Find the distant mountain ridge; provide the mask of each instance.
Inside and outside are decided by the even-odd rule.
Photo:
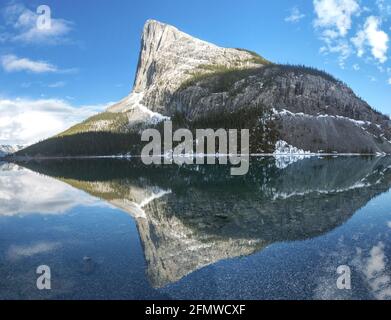
[[[18,145],[0,145],[0,157],[4,157],[8,155],[12,154],[24,148],[24,146]]]
[[[128,96],[102,113],[90,118],[83,122],[54,137],[22,150],[18,155],[45,156],[110,155],[114,154],[139,153],[141,149],[140,133],[143,128],[152,127],[160,128],[163,120],[172,119],[174,127],[199,128],[250,128],[251,153],[273,153],[277,142],[284,141],[296,148],[312,152],[365,153],[391,154],[391,123],[390,118],[376,111],[360,98],[345,84],[324,72],[306,67],[274,64],[255,53],[242,49],[223,48],[195,38],[169,25],[153,20],[148,20],[144,27],[138,64],[133,90]]]

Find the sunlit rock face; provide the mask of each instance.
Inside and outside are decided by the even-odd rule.
[[[183,82],[191,77],[191,71],[197,70],[201,65],[223,65],[227,67],[246,68],[261,66],[261,64],[252,62],[253,56],[251,53],[242,50],[223,48],[191,36],[170,25],[153,20],[148,20],[145,25],[142,36],[140,54],[133,92],[144,92],[144,104],[160,112],[165,111],[161,108],[168,104],[171,94],[178,89]]]
[[[243,113],[250,108],[253,112],[262,108],[273,113],[273,120],[268,125],[275,124],[278,140],[282,140],[297,148],[313,152],[364,153],[391,153],[391,134],[389,117],[373,110],[366,102],[361,99],[345,84],[319,73],[315,74],[304,68],[299,68],[277,65],[269,65],[261,68],[255,69],[248,73],[238,73],[220,74],[200,79],[176,92],[167,106],[168,114],[178,112],[191,121],[225,115],[239,111]]]
[[[322,235],[341,225],[370,200],[389,189],[391,184],[391,161],[388,157],[370,158],[341,157],[325,159],[309,158],[292,164],[283,169],[277,168],[273,159],[261,158],[253,161],[248,175],[244,177],[231,177],[228,168],[216,166],[182,167],[150,167],[148,171],[139,161],[87,161],[76,162],[68,161],[32,163],[23,164],[37,171],[57,177],[71,185],[103,199],[133,216],[136,220],[147,264],[147,272],[152,285],[159,288],[177,281],[196,270],[224,259],[249,255],[259,251],[266,246],[276,242],[302,240]]]
[[[248,239],[240,237],[236,238],[232,238],[225,236],[203,233],[203,230],[198,230],[192,225],[187,225],[182,219],[187,217],[179,217],[169,214],[170,208],[163,200],[151,203],[145,210],[146,214],[146,219],[137,219],[138,228],[144,249],[144,253],[148,266],[147,272],[152,285],[155,287],[161,287],[179,280],[188,274],[198,269],[223,259],[249,255],[265,246],[266,242],[262,239],[258,238]],[[199,217],[199,226],[201,227],[204,222]],[[221,226],[215,223],[213,229]],[[202,207],[198,207],[197,210],[202,210]],[[197,204],[192,203],[193,206]]]
[[[262,63],[254,62],[254,54],[243,50],[219,47],[213,44],[200,40],[185,33],[170,25],[153,20],[148,20],[145,24],[143,30],[138,65],[133,89],[129,96],[107,109],[111,112],[126,112],[129,116],[129,122],[142,121],[148,122],[151,111],[168,115],[166,107],[169,103],[174,92],[187,80],[192,77],[195,71],[209,73],[213,70],[204,70],[204,66],[223,66],[227,68],[248,68],[261,67]],[[159,120],[157,113],[155,121]]]

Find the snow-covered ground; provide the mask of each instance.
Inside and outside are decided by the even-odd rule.
[[[132,112],[129,119],[129,122],[140,121],[146,122],[150,124],[157,124],[161,122],[170,120],[170,118],[159,113],[154,112],[141,103],[144,97],[144,92],[133,92],[118,104],[111,107],[106,111],[110,112],[123,113]]]
[[[280,111],[279,111],[275,109],[272,110],[274,115],[280,115],[300,117],[317,118],[328,118],[341,119],[349,121],[362,128],[366,126],[369,126],[373,124],[372,122],[368,121],[357,120],[350,118],[338,115],[331,115],[323,114],[313,115],[302,113],[294,113],[285,109],[283,109]],[[380,125],[376,124],[377,127],[380,128]]]
[[[323,190],[321,189],[309,190],[305,192],[301,192],[283,193],[285,192],[275,193],[273,196],[273,200],[287,199],[296,196],[305,196],[312,193],[327,194],[334,193],[338,193],[345,192],[351,190],[368,187],[372,185],[368,183],[357,182],[357,183],[351,186],[344,188],[337,189]],[[379,183],[379,181],[378,180],[375,184]]]
[[[141,218],[143,219],[147,219],[147,216],[143,208],[153,201],[173,192],[170,189],[166,190],[160,188],[156,186],[144,190],[145,195],[143,199],[139,202],[135,201],[131,201],[127,199],[115,199],[110,201],[111,204],[130,213],[133,217],[137,219]]]
[[[305,151],[288,144],[286,141],[280,140],[278,141],[277,141],[275,146],[275,150],[273,154],[274,155],[278,156],[279,155],[309,155],[312,153],[309,151]]]
[[[311,157],[314,154],[309,151],[305,151],[288,144],[286,141],[280,140],[276,142],[275,149],[273,155],[275,158],[275,163],[277,168],[282,169],[286,168],[291,164],[300,160]]]

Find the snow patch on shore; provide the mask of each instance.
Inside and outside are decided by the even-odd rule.
[[[286,141],[280,140],[276,142],[275,149],[273,156],[275,157],[275,161],[276,167],[280,169],[284,169],[291,164],[304,159],[311,157],[312,153],[309,151],[305,151],[288,144]]]
[[[276,141],[274,155],[308,155],[312,153],[309,151],[305,151],[288,144],[287,142],[283,140]]]

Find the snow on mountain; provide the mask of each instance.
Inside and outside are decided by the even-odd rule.
[[[135,93],[137,92],[133,92],[119,103],[108,108],[107,112],[118,113],[120,112],[129,114],[129,123],[146,122],[144,123],[156,124],[162,121],[169,120],[170,118],[161,114],[157,112],[153,112],[140,102],[144,99],[144,92]]]
[[[5,156],[16,152],[24,148],[24,146],[18,145],[0,145],[0,157],[4,157]]]

